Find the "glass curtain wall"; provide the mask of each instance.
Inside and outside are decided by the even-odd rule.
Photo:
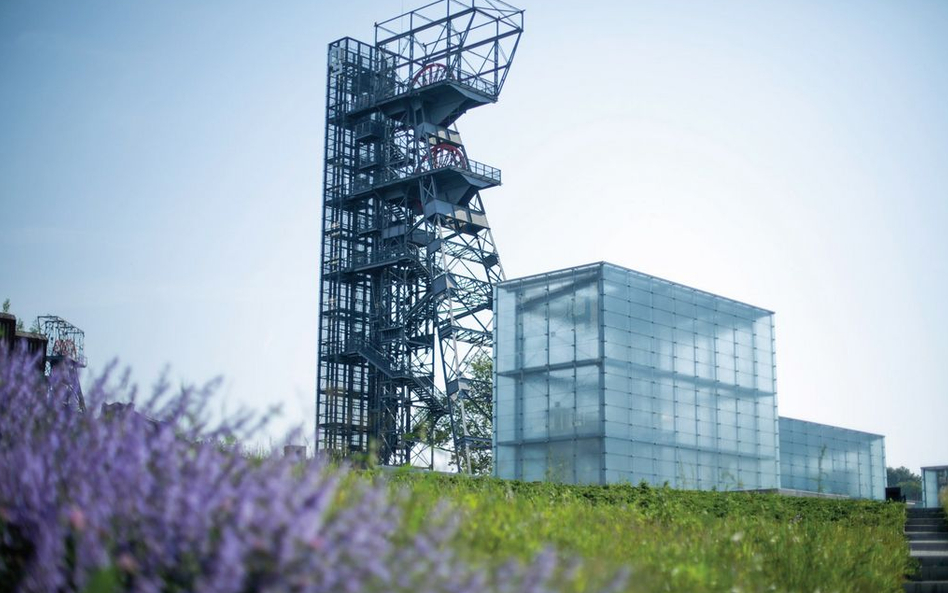
[[[751,489],[780,487],[774,364],[773,317],[771,312],[609,264],[596,264],[500,284],[495,301],[495,474],[501,477],[529,480],[549,479],[573,483],[649,482],[683,488]]]
[[[782,488],[789,489],[843,495],[856,498],[884,499],[886,479],[884,436],[811,422],[780,417],[779,424]]]
[[[948,488],[948,466],[937,466],[933,467],[921,467],[922,473],[923,503],[923,507],[934,508],[941,506],[937,494],[943,489]]]
[[[494,472],[499,477],[532,481],[550,480],[568,483],[600,483],[602,479],[603,428],[602,409],[601,303],[598,265],[579,268],[503,283],[496,289],[495,308]]]
[[[773,316],[771,312],[609,264],[603,265],[604,332],[605,442],[606,482],[639,481],[696,489],[754,489],[779,487],[774,358]]]

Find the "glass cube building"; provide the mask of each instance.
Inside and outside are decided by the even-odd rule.
[[[599,263],[505,282],[497,286],[495,296],[494,473],[501,478],[599,484],[644,481],[681,488],[711,489],[771,489],[780,487],[772,312],[606,263]]]
[[[922,498],[923,507],[933,508],[941,506],[937,495],[943,489],[948,489],[948,465],[944,466],[939,466],[925,467],[921,468],[922,474]]]
[[[779,417],[781,484],[784,489],[842,495],[857,498],[884,499],[886,482],[885,449],[883,436],[844,428],[788,418]]]

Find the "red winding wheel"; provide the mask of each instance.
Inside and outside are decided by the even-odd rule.
[[[67,339],[57,339],[54,343],[52,352],[55,355],[67,356],[75,358],[77,351],[74,341]]]
[[[411,81],[411,86],[415,88],[424,86],[444,80],[448,77],[448,71],[446,65],[439,63],[432,63],[425,66],[415,74]]]
[[[452,144],[444,143],[439,143],[431,147],[429,158],[431,167],[433,169],[452,166],[462,168],[467,168],[466,159],[460,148]]]

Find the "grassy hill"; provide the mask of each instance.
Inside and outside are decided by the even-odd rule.
[[[910,561],[902,530],[905,512],[903,505],[867,501],[802,498],[759,493],[682,491],[644,486],[574,486],[419,473],[400,472],[386,476],[394,490],[404,492],[400,503],[413,529],[431,520],[440,499],[451,501],[449,513],[461,524],[451,543],[470,559],[487,564],[511,557],[527,559],[551,546],[557,550],[560,564],[578,561],[579,567],[570,570],[573,590],[599,590],[623,566],[631,570],[624,591],[898,591]]]

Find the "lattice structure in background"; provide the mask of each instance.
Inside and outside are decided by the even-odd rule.
[[[441,0],[376,25],[374,45],[346,37],[329,45],[317,391],[316,448],[342,456],[371,453],[383,464],[435,467],[437,450],[443,450],[461,471],[471,471],[471,456],[490,455],[491,397],[471,387],[471,366],[479,357],[492,355],[492,286],[505,277],[479,192],[501,184],[500,170],[470,159],[454,122],[471,109],[497,101],[522,32],[523,12],[494,0]]]
[[[46,365],[46,373],[49,377],[55,368],[60,367],[64,369],[64,381],[66,381],[69,400],[67,404],[84,411],[85,406],[78,375],[78,369],[85,367],[87,363],[84,351],[84,332],[80,329],[59,316],[48,315],[37,317],[37,324],[42,332],[47,338]]]

